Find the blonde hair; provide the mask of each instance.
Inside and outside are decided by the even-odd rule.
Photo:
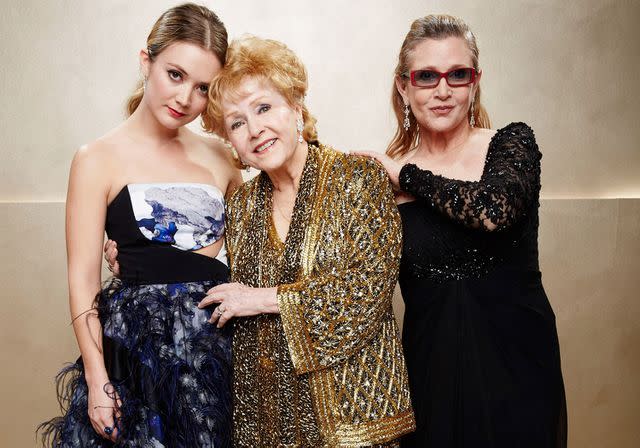
[[[274,40],[260,38],[253,36],[245,36],[232,42],[229,46],[225,66],[212,81],[209,91],[209,100],[206,111],[202,115],[203,126],[207,131],[215,133],[222,137],[227,138],[223,117],[223,111],[221,105],[223,97],[236,92],[243,80],[247,77],[257,77],[267,81],[283,96],[291,107],[301,107],[304,126],[302,133],[304,139],[309,142],[317,141],[316,120],[310,113],[304,103],[304,99],[308,88],[307,72],[304,66],[295,53],[282,43]]]
[[[200,46],[204,49],[213,52],[223,65],[225,61],[228,43],[228,38],[226,28],[216,14],[207,8],[193,3],[187,3],[171,8],[163,13],[155,23],[147,39],[147,51],[152,62],[162,51],[172,44],[178,42],[189,42]],[[128,117],[136,110],[142,99],[144,91],[143,86],[143,81],[139,81],[135,91],[127,101],[126,110]]]
[[[462,19],[448,15],[428,15],[413,22],[409,31],[405,38],[400,51],[396,68],[391,98],[392,105],[397,121],[396,133],[388,146],[386,153],[391,157],[401,156],[415,147],[419,144],[419,133],[416,118],[411,112],[409,116],[410,127],[406,132],[403,127],[404,117],[404,100],[396,88],[395,79],[401,76],[409,70],[409,62],[412,52],[419,43],[427,39],[434,39],[438,40],[453,37],[464,38],[471,52],[473,69],[479,70],[479,51],[475,36],[467,25]],[[481,95],[480,86],[478,85],[473,101],[474,106],[473,113],[476,127],[485,128],[490,128],[490,120],[487,112],[481,103]]]

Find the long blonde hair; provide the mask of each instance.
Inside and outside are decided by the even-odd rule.
[[[169,9],[162,14],[155,23],[147,39],[147,51],[152,62],[162,51],[170,45],[177,42],[189,42],[200,46],[204,49],[213,52],[223,65],[225,61],[228,43],[228,35],[224,25],[215,13],[205,7],[192,3],[186,3]],[[135,91],[127,101],[126,110],[128,117],[136,110],[142,99],[144,91],[142,79],[138,84]]]
[[[419,142],[419,132],[415,116],[410,112],[409,117],[410,127],[406,132],[403,127],[404,117],[404,101],[396,87],[395,78],[400,77],[409,70],[409,60],[412,52],[418,44],[426,39],[434,39],[438,40],[453,37],[464,38],[471,52],[473,68],[479,70],[479,51],[475,37],[469,27],[462,19],[448,15],[429,15],[414,21],[401,47],[396,68],[391,98],[392,105],[397,121],[397,126],[395,134],[388,146],[386,153],[393,158],[401,156],[417,146]],[[481,95],[480,86],[478,86],[473,100],[473,113],[476,127],[485,128],[490,128],[490,120],[487,112],[481,103]]]

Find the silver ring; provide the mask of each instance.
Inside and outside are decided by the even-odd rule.
[[[224,314],[224,310],[221,311],[220,308],[216,308],[216,313],[220,316],[222,316]]]
[[[113,428],[109,426],[105,426],[103,429],[105,433],[106,434],[110,436],[113,432]]]

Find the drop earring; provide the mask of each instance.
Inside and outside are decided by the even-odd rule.
[[[475,123],[474,108],[474,102],[472,99],[470,110],[470,116],[469,123],[472,128],[475,127]]]
[[[405,103],[404,108],[404,114],[403,127],[406,133],[409,130],[410,126],[409,111],[410,113],[409,105]]]
[[[301,118],[297,118],[296,123],[296,127],[298,134],[297,142],[302,143],[304,142],[304,139],[302,133],[304,128],[304,124],[302,119]]]

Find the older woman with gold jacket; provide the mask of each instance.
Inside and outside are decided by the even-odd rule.
[[[405,364],[391,302],[398,273],[401,245],[400,219],[386,174],[376,162],[342,153],[316,142],[315,121],[303,103],[307,87],[306,70],[295,54],[280,42],[249,37],[231,43],[225,67],[211,85],[206,127],[229,140],[242,163],[262,171],[258,176],[241,186],[227,203],[226,241],[233,282],[213,288],[199,306],[219,304],[211,319],[221,327],[231,319],[235,322],[234,347],[234,437],[237,447],[321,447],[395,446],[398,437],[415,429],[414,417],[410,402]]]

